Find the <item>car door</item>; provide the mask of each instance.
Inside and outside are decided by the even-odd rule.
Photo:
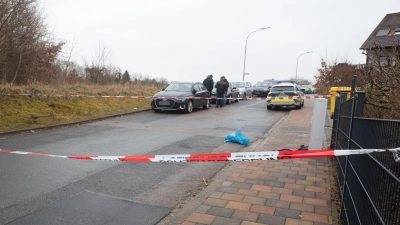
[[[203,99],[201,99],[202,95],[201,89],[200,88],[198,84],[196,83],[193,88],[194,92],[194,97],[195,97],[193,102],[193,106],[196,107],[200,107],[198,106],[202,105],[202,103]]]
[[[246,82],[246,96],[251,96],[253,91],[253,90],[252,86],[250,82]]]

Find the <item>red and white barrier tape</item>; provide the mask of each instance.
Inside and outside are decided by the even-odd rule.
[[[26,155],[30,155],[50,157],[63,158],[70,159],[91,160],[114,161],[137,162],[207,162],[230,161],[243,161],[266,160],[279,160],[286,159],[309,158],[340,156],[362,154],[367,154],[377,152],[385,152],[389,151],[393,153],[396,162],[400,162],[400,158],[396,159],[396,155],[398,158],[400,153],[400,148],[396,148],[392,149],[370,149],[348,150],[283,150],[275,151],[253,152],[218,153],[187,154],[165,155],[150,155],[128,156],[69,156],[46,154],[30,152],[6,150],[0,149],[0,153],[8,153]]]
[[[39,95],[31,94],[6,94],[4,95],[16,97],[17,96],[29,96],[46,97],[50,97],[83,98],[117,98],[122,99],[120,98],[129,99],[162,99],[171,99],[169,98],[176,99],[185,99],[188,97],[171,97],[167,96],[163,97],[141,96],[103,96],[81,95],[64,95],[42,94],[37,94]],[[227,98],[205,97],[189,97],[189,99],[210,99],[214,100],[219,99],[245,100],[263,100],[272,99],[270,100],[279,99],[300,99],[301,97],[262,97],[258,98],[254,97],[250,98]],[[332,95],[308,95],[303,97],[303,98],[307,99],[320,98],[328,98],[332,96]]]

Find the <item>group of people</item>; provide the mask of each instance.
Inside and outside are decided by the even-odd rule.
[[[216,108],[221,108],[226,105],[226,98],[229,86],[229,83],[225,76],[221,76],[219,81],[215,84],[217,98],[216,101]],[[214,84],[213,75],[209,74],[207,77],[203,82],[204,85],[211,94],[214,87]]]

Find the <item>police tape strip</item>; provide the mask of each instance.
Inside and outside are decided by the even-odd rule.
[[[292,97],[262,97],[258,98],[254,97],[248,98],[227,98],[205,97],[174,97],[166,96],[162,97],[148,96],[103,96],[81,95],[64,95],[44,94],[40,95],[32,94],[3,94],[3,95],[15,97],[18,96],[41,97],[55,97],[76,98],[108,98],[129,99],[176,99],[180,100],[188,98],[191,99],[209,99],[214,100],[218,99],[245,100],[265,100],[272,99],[270,100],[279,99],[300,99],[302,98],[298,96]],[[332,96],[333,95],[312,95],[308,96],[304,96],[303,98],[307,99],[320,98],[328,98]]]
[[[392,152],[396,162],[399,162],[400,148],[395,148],[393,149],[370,149],[348,150],[282,150],[274,151],[252,152],[241,152],[229,153],[225,152],[219,153],[184,154],[164,155],[149,155],[127,156],[68,156],[47,154],[31,152],[6,150],[0,148],[0,153],[8,153],[24,155],[29,155],[60,158],[83,160],[117,161],[130,162],[215,162],[238,161],[272,160],[307,158],[329,157],[336,156],[341,156],[361,154],[368,154],[378,152]]]

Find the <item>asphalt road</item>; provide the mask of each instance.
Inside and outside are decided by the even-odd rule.
[[[78,160],[0,153],[0,224],[155,224],[168,214],[189,196],[197,194],[211,178],[227,164],[222,162],[208,163],[138,163]],[[245,146],[233,143],[225,143],[225,137],[237,129],[241,130],[253,143],[270,129],[275,120],[289,112],[288,110],[267,110],[265,101],[241,101],[220,109],[213,107],[208,110],[196,109],[190,114],[175,112],[155,113],[151,111],[101,121],[87,124],[18,135],[0,139],[0,149],[45,153],[59,155],[94,155],[121,156],[128,155],[202,153],[217,151],[241,151]]]

